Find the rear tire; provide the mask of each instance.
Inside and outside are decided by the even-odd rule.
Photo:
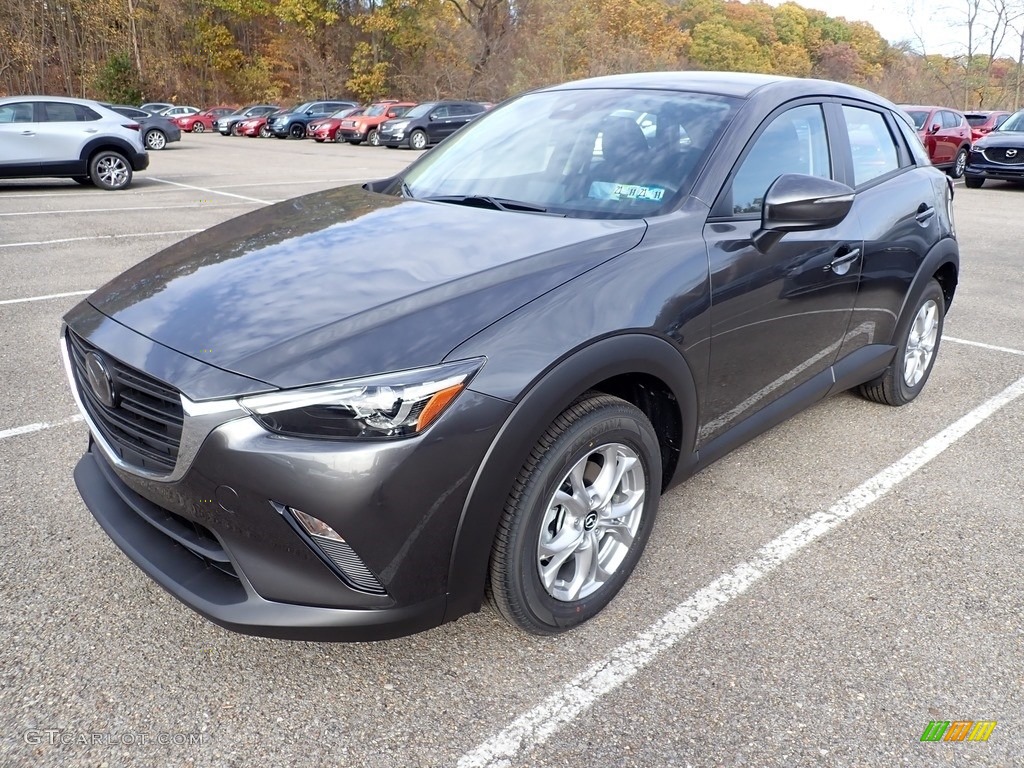
[[[507,500],[492,549],[487,594],[504,619],[525,631],[544,636],[564,632],[592,618],[616,596],[637,564],[653,527],[661,492],[662,468],[658,437],[644,413],[631,404],[612,396],[591,392],[576,400],[547,428],[520,471]]]
[[[968,150],[962,146],[958,151],[954,159],[953,165],[948,172],[949,176],[955,179],[963,178],[968,158]]]
[[[938,282],[932,278],[907,316],[899,322],[895,336],[899,341],[894,360],[887,370],[878,378],[860,386],[862,396],[872,401],[893,406],[902,406],[914,400],[920,393],[927,382],[937,356],[943,330],[945,309],[945,297]]]
[[[130,185],[132,178],[132,168],[127,159],[120,153],[113,150],[104,150],[95,154],[89,162],[90,178],[95,185],[105,190],[113,191],[123,189]]]
[[[146,148],[149,150],[157,151],[162,150],[166,147],[167,141],[166,135],[160,130],[154,128],[146,132],[144,139]]]
[[[969,176],[965,176],[964,181],[966,188],[979,189],[984,185],[985,181],[984,177]]]

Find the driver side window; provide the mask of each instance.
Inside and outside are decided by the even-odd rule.
[[[731,191],[733,215],[741,216],[760,213],[766,191],[779,176],[790,173],[832,178],[832,172],[824,116],[820,105],[805,105],[791,109],[776,117],[760,135],[741,164],[732,182]]]

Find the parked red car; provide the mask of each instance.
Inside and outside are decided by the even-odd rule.
[[[378,126],[387,120],[401,117],[407,111],[415,106],[415,102],[403,102],[395,100],[385,100],[371,104],[360,116],[341,121],[335,141],[346,141],[351,144],[357,145],[365,141],[372,146],[379,146],[377,131]]]
[[[360,107],[347,107],[336,112],[328,117],[317,120],[308,124],[306,136],[318,142],[333,141],[339,141],[337,133],[344,118],[363,114],[364,108]]]
[[[946,171],[952,178],[959,178],[963,176],[972,142],[970,126],[962,113],[951,108],[932,106],[900,105],[902,110],[909,116],[927,151],[933,165]]]
[[[290,111],[286,108],[266,114],[252,117],[241,121],[238,125],[238,135],[243,135],[252,138],[267,138],[271,136],[270,130],[267,126],[268,118]]]
[[[209,108],[198,113],[174,118],[174,122],[184,131],[198,133],[202,133],[213,129],[213,121],[225,115],[230,114],[234,111],[234,107],[224,106],[218,106]]]
[[[1009,117],[1011,113],[1007,111],[993,110],[995,111],[978,111],[965,113],[965,116],[971,128],[972,139],[972,143],[977,141],[984,136],[997,128]]]

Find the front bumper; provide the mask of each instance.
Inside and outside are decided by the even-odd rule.
[[[186,546],[174,539],[175,528],[187,532],[181,521],[151,504],[128,488],[93,447],[79,461],[74,472],[75,482],[84,501],[102,528],[130,559],[173,596],[218,625],[237,632],[284,639],[326,641],[353,641],[386,639],[419,632],[442,623],[445,605],[444,595],[412,606],[357,609],[341,609],[291,603],[264,599],[241,571],[236,578],[197,556],[194,546]]]
[[[366,139],[366,134],[355,130],[339,128],[337,132],[337,139],[344,141],[357,140],[361,141]]]
[[[148,575],[179,600],[221,626],[244,633],[291,639],[344,641],[382,639],[414,633],[442,623],[451,591],[465,591],[465,586],[448,584],[453,546],[476,470],[512,408],[510,403],[466,390],[425,434],[404,440],[354,441],[304,440],[272,434],[239,409],[211,408],[217,424],[190,431],[188,408],[184,433],[206,435],[193,451],[183,448],[174,471],[163,477],[138,471],[115,456],[86,413],[93,439],[75,471],[76,483],[88,508],[117,545]],[[197,381],[197,363],[84,309],[76,314],[100,326],[92,330],[80,319],[76,330],[100,350],[121,349],[128,358],[120,362],[141,369],[141,361],[163,380]],[[341,536],[379,588],[369,589],[297,526],[288,506],[325,521]],[[245,386],[222,374],[206,388]]]
[[[978,152],[971,152],[965,171],[965,175],[977,178],[1012,181],[1024,181],[1024,164],[1005,164],[991,162]]]

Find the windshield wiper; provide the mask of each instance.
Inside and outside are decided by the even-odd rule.
[[[535,213],[542,213],[555,216],[565,216],[562,214],[549,212],[547,208],[532,203],[483,195],[443,195],[420,198],[436,202],[444,202],[504,211],[519,211]]]

